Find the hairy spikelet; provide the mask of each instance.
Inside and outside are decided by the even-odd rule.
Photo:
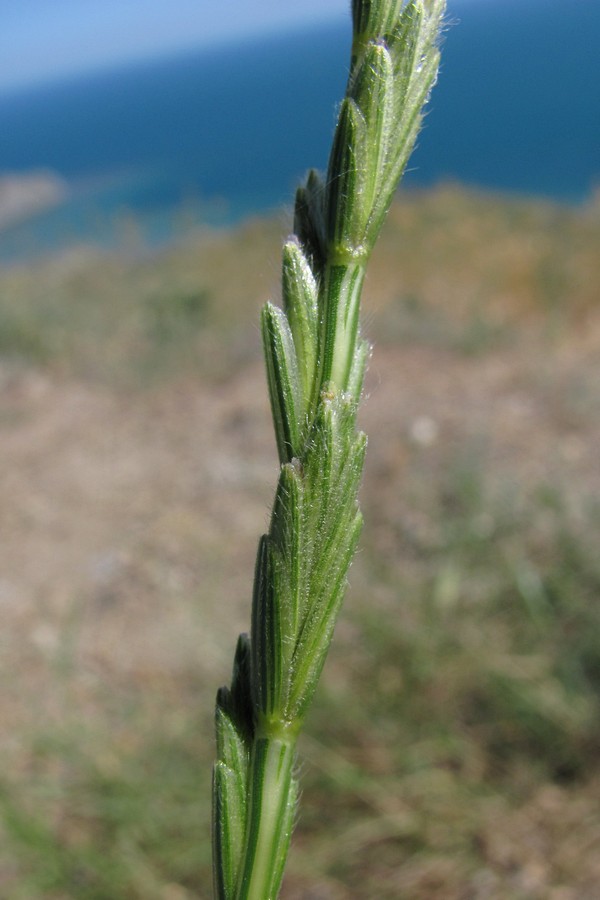
[[[423,106],[434,83],[439,62],[438,39],[445,0],[352,0],[353,42],[347,93],[341,104],[325,179],[313,170],[296,193],[293,234],[283,246],[282,309],[268,302],[262,311],[261,328],[280,469],[268,533],[260,539],[256,562],[250,637],[239,641],[231,688],[220,690],[217,700],[217,759],[214,775],[213,837],[215,860],[215,892],[218,900],[276,900],[295,814],[297,786],[293,773],[295,740],[312,699],[327,654],[362,524],[358,498],[367,440],[357,428],[356,417],[370,347],[359,334],[359,306],[366,265],[420,127]]]

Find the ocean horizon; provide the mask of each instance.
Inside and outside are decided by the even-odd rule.
[[[344,89],[350,40],[349,22],[336,21],[328,25],[227,47],[223,45],[0,95],[0,173],[25,174],[42,170],[54,173],[67,186],[64,200],[56,206],[0,231],[0,260],[24,259],[79,243],[118,244],[120,223],[133,221],[146,242],[157,245],[170,239],[184,223],[224,225],[292,203],[294,188],[309,167],[325,168],[337,105]],[[511,0],[463,3],[454,0],[445,34],[441,75],[428,107],[425,124],[403,184],[424,187],[449,180],[480,188],[580,204],[600,185],[600,3],[595,0],[570,0],[568,13],[562,0]]]

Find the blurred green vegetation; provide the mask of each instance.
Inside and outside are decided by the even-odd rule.
[[[64,374],[120,385],[141,386],[170,374],[178,377],[185,371],[206,376],[224,376],[256,351],[256,312],[266,296],[277,297],[279,290],[279,246],[287,224],[276,220],[254,220],[235,233],[235,250],[230,233],[199,234],[164,252],[102,255],[91,249],[75,250],[52,260],[0,270],[0,351],[5,358],[49,365]],[[370,268],[365,298],[367,331],[378,342],[429,342],[475,354],[510,336],[510,324],[531,322],[553,331],[582,321],[598,303],[597,252],[600,229],[598,210],[591,200],[588,208],[559,207],[548,202],[483,196],[450,186],[426,193],[407,193],[393,207]]]
[[[475,439],[464,437],[428,449],[426,437],[405,457],[385,465],[377,459],[363,491],[366,526],[345,612],[301,746],[303,797],[283,897],[455,899],[465,898],[579,900],[597,895],[600,840],[600,555],[600,500],[581,478],[553,478],[544,472],[526,484],[509,460],[490,457]],[[61,712],[44,725],[34,720],[13,741],[0,777],[0,894],[8,900],[187,900],[210,897],[210,767],[213,753],[212,702],[217,683],[186,669],[127,680],[113,672],[83,691],[78,683],[77,622],[64,635],[51,672]],[[0,272],[0,361],[16,371],[32,367],[113,390],[152,391],[191,378],[228,388],[230,373],[259,358],[255,310],[276,289],[281,224],[250,222],[236,233],[194,237],[174,249],[140,258],[83,254]],[[571,210],[542,203],[478,196],[453,187],[406,197],[392,209],[367,285],[367,329],[383,352],[424,346],[444,359],[479,361],[518,348],[525,360],[551,358],[587,339],[598,314],[600,219],[594,210]],[[550,382],[552,408],[589,440],[590,412],[600,409],[596,376],[588,369],[597,347],[559,396]],[[530,454],[551,453],[542,436]],[[534,365],[518,377],[544,379]]]

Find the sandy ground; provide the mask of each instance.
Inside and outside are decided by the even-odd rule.
[[[74,697],[82,716],[92,715],[96,685],[151,684],[153,679],[185,678],[187,673],[204,686],[208,705],[218,684],[228,679],[234,637],[248,626],[251,581],[257,537],[266,527],[277,470],[262,364],[253,360],[238,372],[211,385],[188,377],[147,391],[121,391],[10,365],[0,369],[0,531],[0,680],[0,738],[5,754],[18,768],[26,765],[27,734],[61,720]],[[553,342],[528,330],[478,356],[424,344],[377,347],[371,364],[361,422],[371,439],[363,495],[367,528],[383,553],[398,553],[398,519],[412,515],[403,498],[416,457],[434,469],[474,452],[500,488],[505,483],[522,492],[542,482],[567,486],[572,510],[600,495],[600,377],[600,316],[593,310],[584,324]],[[525,852],[522,870],[543,886],[523,895],[561,900],[592,900],[593,894],[544,893],[544,868],[553,839],[546,828],[553,805],[568,808],[560,789],[547,786],[524,812],[513,814],[511,827],[526,840],[534,816],[540,848]],[[75,674],[75,688],[66,701],[55,673],[67,656]],[[499,835],[490,834],[488,857],[515,854],[520,838],[505,848]],[[404,523],[409,530],[427,526],[417,519]],[[499,896],[483,887],[477,897]],[[433,885],[428,896],[443,897]],[[359,553],[356,580],[361,581]]]
[[[257,536],[266,525],[276,466],[261,364],[255,363],[216,386],[188,380],[147,393],[118,393],[104,388],[59,380],[37,371],[1,371],[0,424],[1,492],[0,604],[2,620],[3,731],[26,712],[24,681],[40,701],[45,682],[37,683],[47,660],[57,654],[69,623],[77,624],[77,653],[82,670],[127,675],[156,667],[176,671],[200,665],[210,677],[228,669],[232,636],[247,625],[250,580]],[[403,472],[416,452],[443,460],[476,447],[498,479],[516,480],[522,490],[543,480],[570,484],[570,498],[600,496],[600,467],[596,456],[600,438],[600,329],[596,320],[583,332],[550,349],[525,340],[499,348],[483,356],[468,356],[428,347],[378,348],[371,365],[361,423],[371,438],[364,492],[368,526],[377,529],[385,543],[385,525],[402,507]]]

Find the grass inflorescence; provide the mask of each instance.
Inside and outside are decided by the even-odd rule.
[[[238,639],[230,687],[219,689],[216,705],[217,756],[213,772],[213,860],[215,896],[221,900],[274,900],[278,897],[296,813],[298,785],[294,772],[297,739],[316,691],[345,592],[348,571],[363,526],[358,500],[367,440],[356,424],[370,345],[359,335],[360,302],[366,267],[421,125],[422,110],[437,76],[443,0],[353,0],[352,7],[353,42],[346,93],[341,103],[325,178],[312,169],[295,197],[294,232],[283,247],[282,309],[268,301],[260,316],[269,392],[280,470],[268,532],[260,539],[255,569],[250,632]]]

